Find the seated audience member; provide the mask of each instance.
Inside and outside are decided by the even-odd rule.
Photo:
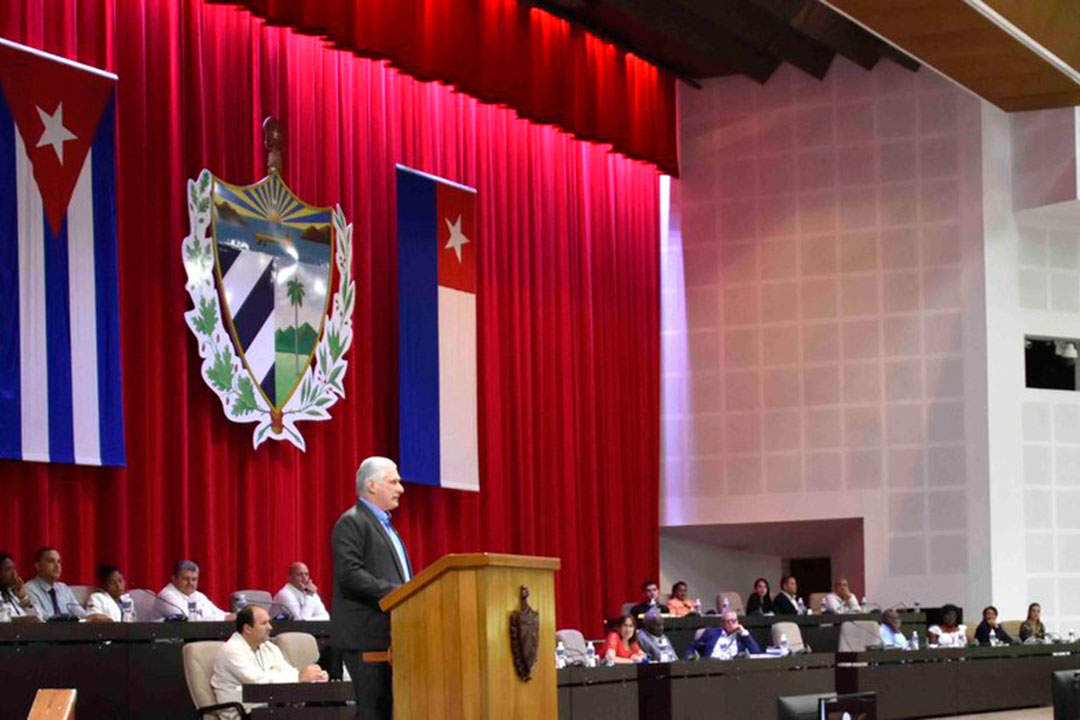
[[[311,580],[308,568],[303,562],[294,562],[289,568],[289,582],[284,585],[274,597],[274,602],[286,608],[294,620],[329,620],[329,615],[318,593],[318,589]]]
[[[669,613],[679,618],[700,611],[696,602],[687,598],[688,592],[688,585],[683,581],[678,581],[673,585],[671,596],[668,601]]]
[[[37,576],[25,584],[26,591],[30,596],[39,619],[44,621],[54,617],[72,615],[74,607],[79,605],[69,587],[59,580],[62,570],[62,559],[60,553],[54,548],[46,546],[41,548],[35,553],[34,560]]]
[[[723,627],[710,627],[696,640],[686,654],[687,659],[732,659],[743,653],[757,654],[761,652],[760,647],[749,632],[739,623],[737,613],[733,611],[728,611],[722,616]]]
[[[1019,631],[1019,638],[1021,642],[1025,641],[1029,638],[1034,638],[1041,641],[1045,638],[1046,632],[1045,627],[1041,621],[1041,607],[1039,603],[1031,603],[1028,610],[1027,619],[1021,625]]]
[[[669,638],[664,634],[663,619],[659,611],[655,609],[644,614],[642,622],[642,628],[637,631],[639,645],[651,662],[673,662],[678,660],[678,656],[670,642]]]
[[[10,617],[36,617],[36,612],[31,598],[22,579],[19,575],[13,558],[9,553],[0,551],[0,602],[7,610]]]
[[[162,618],[177,613],[182,614],[191,621],[224,621],[234,617],[214,605],[207,596],[197,590],[199,575],[199,566],[191,560],[182,560],[176,564],[170,583],[159,592],[159,600],[155,605],[155,615]]]
[[[661,613],[668,614],[669,610],[668,606],[659,602],[660,594],[657,582],[653,580],[647,580],[642,585],[642,589],[644,596],[644,601],[635,605],[630,609],[630,613],[636,618],[649,612],[654,609]]]
[[[998,614],[997,608],[993,606],[989,606],[984,609],[982,614],[983,618],[975,632],[975,637],[979,644],[986,646],[991,645],[990,632],[994,630],[995,638],[998,642],[1005,644],[1011,644],[1015,642],[999,624],[997,620]]]
[[[880,628],[881,645],[886,649],[893,648],[908,649],[909,643],[901,629],[901,619],[898,612],[893,608],[888,608],[883,613]]]
[[[122,598],[125,594],[125,579],[118,567],[111,565],[102,565],[98,567],[97,576],[100,590],[94,592],[88,600],[87,605],[88,621],[103,620],[117,622],[123,622]]]
[[[608,634],[605,645],[604,656],[608,664],[629,664],[642,661],[646,656],[638,642],[636,634],[636,626],[633,616],[627,614],[619,617],[612,631]]]
[[[942,607],[942,621],[940,625],[932,625],[927,630],[928,637],[931,644],[947,647],[962,647],[967,645],[966,632],[966,625],[958,624],[959,609],[954,605],[945,603]]]
[[[846,578],[840,577],[835,584],[834,592],[827,594],[824,599],[824,608],[826,612],[836,614],[852,614],[862,612],[862,609],[856,597],[850,590],[848,582]]]
[[[764,578],[759,578],[755,581],[753,592],[749,597],[747,602],[746,611],[746,615],[763,614],[773,614],[774,612],[772,599],[770,595],[771,590],[768,581]]]
[[[243,684],[291,683],[300,682],[324,682],[328,680],[327,674],[316,663],[299,670],[289,664],[276,644],[269,641],[272,626],[268,612],[260,606],[248,605],[239,611],[235,620],[236,630],[220,649],[215,660],[210,680],[218,703],[241,702]],[[245,703],[245,708],[249,710],[254,706]]]
[[[773,604],[774,613],[778,615],[794,615],[803,614],[803,607],[797,596],[797,582],[794,576],[788,575],[781,578],[781,591],[774,597]]]

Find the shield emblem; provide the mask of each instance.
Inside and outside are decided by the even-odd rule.
[[[285,184],[275,170],[265,178],[254,185],[235,186],[213,177],[211,192],[211,232],[214,250],[215,277],[223,319],[238,358],[268,405],[276,425],[280,426],[281,413],[311,364],[324,329],[331,293],[336,242],[331,208],[305,204]]]

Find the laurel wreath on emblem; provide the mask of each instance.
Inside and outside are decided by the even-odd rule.
[[[330,418],[328,410],[345,394],[343,383],[348,364],[344,357],[352,342],[355,287],[351,274],[352,224],[347,223],[340,205],[332,209],[331,222],[336,238],[335,264],[339,280],[331,302],[331,311],[317,344],[312,361],[307,365],[295,391],[281,409],[273,407],[259,390],[237,353],[224,323],[215,276],[215,253],[211,233],[213,176],[205,168],[195,180],[188,180],[188,203],[190,234],[183,240],[182,253],[188,280],[186,287],[194,307],[185,313],[186,322],[197,339],[203,378],[218,396],[228,417],[237,422],[256,422],[252,443],[256,449],[268,439],[287,440],[303,452],[306,443],[296,423],[303,420],[326,420]]]

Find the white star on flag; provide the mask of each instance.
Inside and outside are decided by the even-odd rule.
[[[444,218],[450,234],[450,238],[445,246],[445,249],[453,249],[459,262],[462,262],[462,246],[471,241],[461,232],[461,215],[458,215],[457,220],[452,224],[448,218]]]
[[[63,126],[63,109],[61,101],[52,115],[43,110],[40,106],[35,106],[44,126],[44,130],[38,142],[37,147],[51,145],[56,153],[60,164],[63,165],[63,143],[69,141],[77,139],[76,135]]]

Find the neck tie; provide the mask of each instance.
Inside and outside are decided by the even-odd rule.
[[[58,602],[56,590],[55,588],[49,588],[48,593],[52,603],[54,615],[61,615],[62,613]]]
[[[404,547],[399,535],[396,532],[391,523],[389,514],[387,514],[385,525],[389,533],[391,533],[393,537],[397,539],[397,543],[400,548],[399,556],[404,565],[405,571],[409,579],[412,579],[411,568]]]

